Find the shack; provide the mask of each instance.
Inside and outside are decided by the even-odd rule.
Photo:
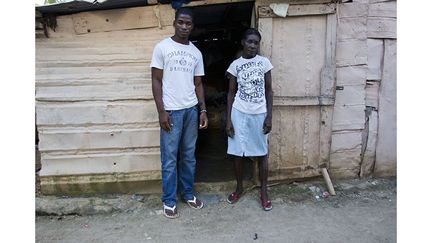
[[[320,175],[321,168],[327,168],[332,178],[396,176],[396,1],[380,0],[203,0],[186,3],[180,2],[148,0],[107,1],[95,2],[75,1],[36,7],[36,124],[41,162],[40,179],[42,192],[46,194],[109,192],[139,192],[160,190],[159,126],[157,113],[151,92],[150,61],[154,45],[162,39],[173,35],[174,6],[191,7],[195,14],[195,27],[190,40],[203,52],[206,74],[204,81],[210,126],[208,130],[200,131],[197,143],[197,182],[226,182],[234,179],[232,161],[226,156],[225,113],[228,84],[224,72],[239,50],[242,32],[251,26],[258,28],[262,35],[260,54],[269,58],[275,67],[272,72],[274,95],[273,129],[269,139],[269,181],[315,177]],[[246,175],[253,176],[253,162],[249,164]]]

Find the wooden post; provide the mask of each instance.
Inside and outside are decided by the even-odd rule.
[[[333,187],[332,183],[326,168],[322,168],[321,171],[327,186],[330,193],[330,195],[336,195],[336,194]]]

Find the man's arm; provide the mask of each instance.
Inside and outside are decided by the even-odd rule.
[[[161,69],[156,68],[152,67],[151,71],[152,87],[153,96],[156,104],[157,110],[159,114],[159,119],[160,127],[164,130],[168,132],[171,130],[171,125],[170,121],[169,114],[165,111],[162,98],[162,86],[163,70]]]
[[[200,112],[199,116],[200,120],[199,129],[206,129],[208,126],[208,119],[207,115],[206,110],[205,98],[203,85],[201,76],[194,76],[195,93],[196,93],[198,100],[199,112]]]
[[[265,93],[266,101],[267,113],[263,126],[264,135],[270,132],[272,128],[272,115],[273,99],[272,82],[271,71],[268,71],[265,75]]]
[[[229,88],[227,96],[227,117],[226,122],[227,120],[226,128],[226,132],[229,137],[233,138],[235,132],[232,124],[231,117],[232,106],[234,101],[234,97],[237,91],[237,78],[230,74],[228,74],[229,78]]]

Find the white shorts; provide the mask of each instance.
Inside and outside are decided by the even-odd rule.
[[[243,157],[263,156],[267,155],[268,151],[268,134],[264,134],[263,129],[263,124],[266,117],[266,113],[256,114],[247,114],[237,110],[233,106],[231,114],[231,119],[234,129],[234,137],[232,138],[228,137],[228,149],[227,153],[233,155]]]

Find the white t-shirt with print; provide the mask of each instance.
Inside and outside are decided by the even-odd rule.
[[[190,42],[186,45],[176,42],[170,38],[166,38],[157,44],[154,49],[150,66],[160,69],[163,69],[162,90],[162,98],[165,110],[178,110],[192,107],[196,105],[198,101],[195,91],[194,76],[204,76],[204,68],[202,55],[198,48]]]
[[[266,73],[272,69],[273,67],[269,60],[265,57],[257,55],[254,58],[248,59],[241,57],[232,62],[227,71],[229,73],[237,78],[238,88],[233,103],[233,107],[242,112],[249,114],[259,114],[267,112],[266,106],[265,91],[265,81],[264,77]]]

